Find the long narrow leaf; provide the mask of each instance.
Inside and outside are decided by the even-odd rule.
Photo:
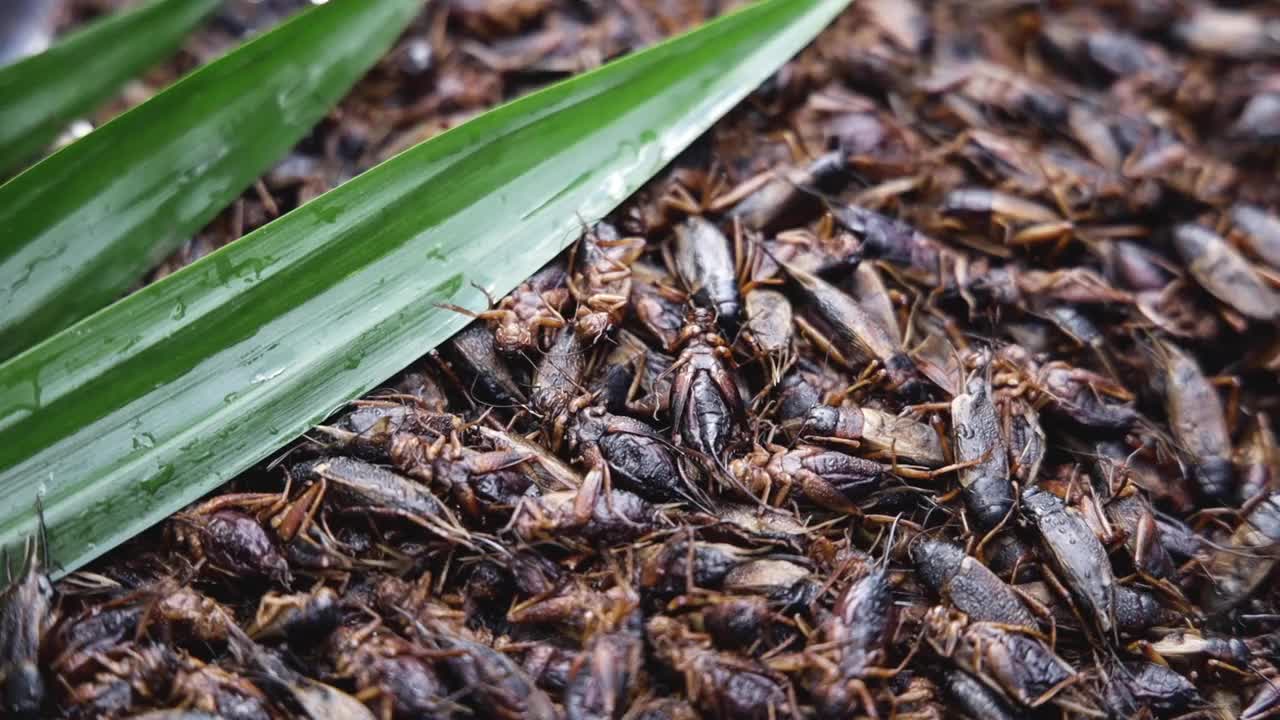
[[[34,506],[43,504],[53,555],[65,571],[75,568],[232,477],[456,332],[468,319],[437,304],[451,302],[479,309],[486,303],[479,288],[503,294],[576,238],[582,225],[609,212],[820,31],[849,0],[766,0],[686,35],[493,110],[397,157],[183,270],[125,299],[0,366],[0,544],[13,548],[36,527]]]
[[[0,173],[29,158],[55,138],[71,119],[91,110],[138,73],[175,51],[185,37],[221,0],[156,0],[133,10],[112,15],[73,34],[41,53],[0,70]]]
[[[0,360],[9,357],[114,300],[152,266],[197,231],[294,145],[386,50],[422,5],[424,0],[336,0],[303,13],[184,78],[156,96],[0,186],[0,344]]]

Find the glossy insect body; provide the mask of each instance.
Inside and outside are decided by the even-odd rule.
[[[768,370],[768,381],[771,385],[777,383],[793,359],[794,324],[791,304],[784,294],[773,290],[756,288],[747,292],[745,302],[747,322],[745,328],[747,339],[757,357],[763,359]]]
[[[1280,57],[1280,21],[1263,17],[1244,10],[1227,9],[1208,4],[1197,4],[1185,19],[1177,23],[1174,29],[1176,36],[1193,49],[1207,54],[1242,59],[1259,59]]]
[[[73,683],[91,678],[98,664],[97,655],[125,642],[126,638],[136,636],[146,610],[145,606],[134,598],[126,597],[110,602],[98,604],[62,620],[50,630],[43,642],[43,652],[51,669],[66,682]],[[9,670],[7,675],[17,681],[21,678],[20,671]],[[10,708],[7,711],[23,716],[18,709]],[[23,693],[8,690],[16,697]]]
[[[1062,304],[1050,306],[1045,312],[1045,317],[1064,333],[1081,344],[1100,351],[1106,340],[1100,328],[1086,315],[1074,306]]]
[[[957,463],[975,463],[958,471],[966,505],[980,526],[990,528],[1000,522],[1012,509],[1014,499],[1008,464],[1008,453],[992,396],[991,383],[983,368],[978,368],[966,379],[963,393],[953,399],[951,405],[952,433]]]
[[[1199,557],[1205,546],[1204,539],[1184,523],[1164,517],[1160,517],[1156,519],[1160,529],[1161,544],[1174,560],[1184,560]]]
[[[520,449],[505,449],[481,452],[462,446],[456,437],[449,441],[442,437],[432,440],[416,435],[397,433],[392,437],[388,451],[393,464],[411,477],[436,486],[445,491],[472,516],[480,517],[488,507],[514,505],[533,483],[525,475],[506,471],[530,460],[529,454]]]
[[[825,717],[848,717],[861,704],[874,710],[874,704],[867,701],[869,694],[861,681],[868,668],[888,666],[886,650],[896,624],[896,616],[891,587],[884,569],[876,569],[849,586],[836,602],[832,615],[819,628],[818,641],[829,648],[835,670],[810,674],[810,689],[817,699],[820,714]]]
[[[1265,413],[1259,413],[1236,447],[1234,461],[1241,478],[1238,495],[1242,500],[1247,501],[1276,487],[1280,482],[1280,452],[1277,448],[1277,441],[1271,426],[1270,416]]]
[[[549,164],[519,131],[490,145],[493,169],[540,183],[596,145],[648,180],[623,199],[614,180],[589,189],[582,221],[500,223],[520,243],[558,254],[513,288],[463,272],[488,307],[451,308],[467,327],[312,430],[162,525],[85,567],[73,567],[80,515],[53,483],[44,499],[61,573],[54,592],[17,566],[0,608],[0,716],[139,719],[748,720],[1280,717],[1280,449],[1270,425],[1280,406],[1280,319],[1280,184],[1269,182],[1280,158],[1280,52],[1280,3],[1254,0],[861,0],[804,18],[799,0],[709,23],[681,86],[651,74],[563,112],[583,118],[557,134],[578,146]],[[745,0],[441,0],[411,20],[388,56],[285,161],[145,280],[149,283],[379,161],[565,73],[595,66],[731,11]],[[713,102],[716,119],[682,150],[687,133],[581,134],[661,84],[695,106],[716,49],[779,41],[744,29],[773,16],[813,40],[740,103]],[[236,1],[193,39],[198,60],[244,33],[226,17],[272,16],[305,0]],[[38,372],[45,404],[86,406],[49,383],[74,352]],[[67,28],[124,0],[68,0]],[[471,190],[478,178],[461,154],[440,175]],[[4,439],[41,446],[57,428],[33,427]],[[191,63],[185,55],[142,81],[146,91]],[[504,197],[515,214],[559,187]],[[347,260],[392,249],[350,245]],[[111,375],[121,393],[148,380]],[[16,399],[0,379],[0,417]],[[572,81],[583,93],[612,71]],[[721,67],[729,85],[744,68]]]
[[[805,202],[812,202],[812,197],[806,190],[834,191],[844,184],[844,160],[840,152],[831,152],[818,157],[806,168],[787,167],[777,170],[757,189],[747,196],[730,211],[729,216],[740,221],[748,228],[764,230],[774,226],[789,216],[798,214]]]
[[[582,394],[581,388],[588,359],[585,343],[576,326],[561,329],[551,347],[538,362],[534,373],[532,387],[529,396],[534,408],[552,423],[551,447],[558,447],[568,415],[570,402]]]
[[[1247,644],[1241,639],[1212,634],[1206,634],[1190,631],[1174,631],[1149,644],[1149,648],[1158,655],[1167,659],[1192,658],[1198,656],[1208,657],[1230,664],[1242,667],[1248,664],[1252,653]]]
[[[727,653],[716,652],[708,647],[706,641],[680,626],[678,622],[665,616],[656,616],[647,621],[646,632],[659,659],[684,675],[686,688],[690,699],[702,712],[704,717],[716,720],[769,720],[787,715],[790,707],[785,686],[782,681],[756,662]]]
[[[464,689],[475,707],[484,709],[489,716],[506,720],[555,720],[559,715],[547,694],[535,686],[519,665],[502,653],[467,638],[452,629],[434,625],[426,627],[419,625],[417,630],[432,646],[444,651],[442,662],[446,674],[452,677],[456,686]]]
[[[702,516],[707,520],[715,520],[713,528],[724,534],[711,536],[750,545],[759,544],[767,546],[784,547],[797,551],[809,532],[806,526],[796,515],[785,512],[760,512],[758,507],[732,503],[721,503],[713,516]]]
[[[1161,607],[1152,593],[1119,584],[1115,589],[1115,624],[1120,633],[1128,635],[1139,635],[1158,625],[1178,622],[1180,618],[1178,614]],[[1016,586],[1020,597],[1028,598],[1051,611],[1055,622],[1059,628],[1077,626],[1077,617],[1063,601],[1062,597],[1044,581],[1021,583]]]
[[[518,505],[513,520],[516,534],[527,541],[546,540],[560,541],[575,537],[589,543],[604,541],[619,542],[640,537],[653,529],[657,513],[651,505],[636,495],[623,490],[607,490],[603,488],[603,477],[598,469],[588,475],[580,490],[545,493]]]
[[[949,695],[971,716],[977,718],[988,718],[992,720],[1014,720],[1022,716],[1012,709],[999,692],[994,691],[964,671],[957,670],[947,673],[945,685]]]
[[[668,502],[685,496],[691,491],[683,481],[683,473],[669,444],[644,422],[623,416],[612,415],[599,408],[584,408],[574,417],[569,436],[571,449],[578,454],[584,464],[596,468],[600,462],[605,463],[612,481],[646,499],[657,502]]]
[[[711,222],[699,217],[691,217],[677,227],[674,247],[675,265],[685,287],[689,291],[694,302],[701,307],[714,312],[720,327],[730,336],[736,334],[741,306],[741,299],[736,278],[736,270],[728,239]]]
[[[784,377],[776,389],[778,400],[776,415],[781,422],[801,422],[812,408],[816,407],[822,400],[822,393],[800,369],[794,368]]]
[[[776,615],[770,607],[770,601],[765,597],[755,595],[743,596],[726,596],[716,599],[702,611],[702,625],[717,647],[738,651],[748,651],[761,644],[762,637],[768,638],[767,634]]]
[[[296,467],[295,471],[305,477],[312,476],[327,483],[338,495],[348,500],[351,504],[407,519],[445,537],[463,537],[466,533],[457,523],[452,514],[426,487],[387,470],[351,458],[336,457],[318,460]]]
[[[1233,492],[1232,450],[1223,407],[1217,393],[1204,376],[1195,360],[1171,343],[1159,342],[1155,345],[1156,362],[1162,374],[1165,405],[1173,435],[1187,455],[1192,465],[1192,473],[1200,492],[1210,499],[1228,499]]]
[[[668,278],[661,270],[643,261],[637,261],[631,268],[633,279],[631,304],[633,315],[646,331],[658,341],[662,350],[672,352],[679,346],[680,332],[684,325],[683,305],[686,297],[667,282]]]
[[[744,458],[733,461],[729,469],[753,494],[775,505],[783,504],[793,490],[812,503],[828,509],[855,514],[859,513],[855,502],[879,488],[887,477],[886,468],[875,462],[814,446],[801,445],[790,449],[775,446],[769,450],[758,448]]]
[[[1268,322],[1280,318],[1280,293],[1267,286],[1246,259],[1220,236],[1198,225],[1184,224],[1174,228],[1174,244],[1191,274],[1203,288],[1230,307],[1250,318]]]
[[[209,513],[195,512],[178,516],[175,527],[181,539],[190,544],[194,551],[207,557],[213,567],[234,576],[263,578],[287,585],[290,579],[290,571],[285,557],[259,521],[250,515],[231,509],[221,509]]]
[[[743,409],[738,387],[726,364],[730,353],[722,338],[714,329],[707,311],[694,308],[682,334],[686,339],[684,348],[671,369],[675,373],[670,404],[674,423],[673,440],[677,446],[688,447],[719,464],[742,419]]]
[[[565,692],[566,720],[609,720],[620,717],[627,706],[627,699],[640,672],[643,648],[643,640],[638,632],[622,631],[595,635],[584,653],[585,657],[570,674]]]
[[[937,607],[930,611],[926,619],[926,638],[936,652],[979,679],[986,685],[1021,705],[1034,708],[1047,702],[1076,678],[1073,668],[1036,637],[1004,628],[998,624],[968,621],[964,616],[951,615],[945,608]]]
[[[1172,279],[1168,261],[1161,255],[1135,242],[1117,239],[1108,241],[1093,240],[1088,244],[1091,250],[1100,257],[1108,278],[1118,285],[1136,291],[1158,291],[1164,289]]]
[[[1098,497],[1107,499],[1100,504],[1108,520],[1124,533],[1124,543],[1135,568],[1152,577],[1163,578],[1174,574],[1174,561],[1165,546],[1164,534],[1151,500],[1144,490],[1141,474],[1137,471],[1138,461],[1129,457],[1130,449],[1119,443],[1099,442],[1087,446],[1085,451],[1093,461],[1094,489]]]
[[[1280,686],[1273,682],[1269,682],[1262,685],[1261,689],[1252,699],[1249,704],[1240,715],[1240,720],[1258,720],[1273,717],[1280,708]]]
[[[1140,78],[1144,83],[1166,92],[1175,89],[1179,73],[1169,56],[1160,46],[1142,41],[1139,37],[1123,30],[1084,26],[1060,21],[1050,25],[1045,34],[1067,63],[1085,63],[1113,78]]]
[[[895,458],[935,468],[946,464],[938,434],[932,427],[905,417],[892,415],[881,410],[848,406],[834,407],[823,405],[813,407],[799,426],[805,437],[819,441],[828,440],[835,444],[852,441],[886,458]]]
[[[747,593],[764,595],[776,604],[783,613],[789,609],[803,607],[814,599],[821,588],[814,581],[813,572],[808,568],[793,561],[777,559],[754,559],[736,565],[725,575],[723,586],[726,591],[736,593]]]
[[[118,716],[137,706],[145,706],[161,698],[180,706],[188,707],[220,717],[234,717],[249,720],[267,720],[271,717],[265,693],[249,680],[160,645],[119,646],[99,657],[101,669],[92,678],[67,688],[68,701],[81,712],[91,716]]]
[[[1137,413],[1129,401],[1133,397],[1114,382],[1094,372],[1073,366],[1061,361],[1052,361],[1037,369],[1036,377],[1040,392],[1048,403],[1048,409],[1086,427],[1111,430],[1128,428],[1137,418]],[[1122,398],[1122,402],[1107,401],[1108,396]]]
[[[526,398],[524,392],[506,364],[499,355],[493,335],[483,327],[473,323],[453,337],[440,351],[470,383],[469,388],[483,401],[497,405],[510,405],[524,402]]]
[[[318,636],[323,637],[336,627],[340,619],[339,595],[329,588],[321,587],[314,592],[288,595],[266,594],[260,602],[252,624],[247,629],[248,634],[255,639],[284,639],[304,645],[315,642]]]
[[[18,718],[38,718],[45,696],[45,684],[37,662],[43,637],[53,623],[53,608],[54,590],[42,566],[38,543],[29,542],[21,574],[9,580],[9,584],[0,596],[0,691],[0,707],[6,716]]]
[[[325,449],[331,452],[342,451],[358,455],[366,459],[377,460],[385,459],[386,446],[392,434],[398,431],[448,433],[461,421],[456,416],[443,412],[431,412],[416,406],[394,401],[360,401],[358,405],[331,425],[323,425],[315,428],[329,438]]]
[[[886,285],[882,274],[873,263],[860,263],[853,270],[846,285],[855,300],[871,317],[876,323],[888,333],[893,341],[901,345],[903,336],[891,293]]]
[[[91,680],[102,667],[102,658],[112,654],[136,638],[146,637],[163,638],[176,647],[185,646],[200,650],[225,644],[234,625],[233,614],[225,606],[189,587],[178,586],[167,580],[157,585],[126,594],[87,608],[62,620],[46,634],[41,649],[43,660],[63,684],[74,684]]]
[[[1012,117],[1020,118],[1052,126],[1066,120],[1067,104],[1060,95],[1017,71],[1000,64],[984,60],[963,61],[957,61],[944,65],[931,77],[922,82],[922,89],[931,93],[955,93],[959,98],[981,107],[993,108]]]
[[[1135,491],[1120,497],[1114,497],[1105,504],[1105,511],[1110,521],[1125,531],[1125,546],[1135,566],[1148,575],[1158,578],[1168,577],[1174,574],[1173,561],[1163,544],[1162,533],[1149,500]]]
[[[943,216],[965,221],[983,220],[998,228],[1003,235],[1002,239],[1010,244],[1024,244],[1056,239],[1072,231],[1071,223],[1064,221],[1053,211],[1042,205],[1013,195],[981,188],[962,188],[949,192],[943,200],[940,210]]]
[[[781,267],[794,284],[799,287],[810,303],[814,311],[830,328],[840,350],[856,357],[868,357],[880,361],[893,384],[903,394],[910,396],[920,392],[920,379],[914,366],[896,339],[856,302],[846,294],[820,278],[791,264],[780,263]]]
[[[690,542],[686,537],[678,536],[656,548],[646,557],[641,569],[640,584],[645,591],[665,595],[684,594],[695,588],[718,588],[732,569],[750,558],[747,552],[733,545],[698,541]]]
[[[860,250],[863,257],[885,260],[930,286],[939,287],[947,279],[948,265],[953,265],[959,256],[909,224],[856,205],[829,203],[828,208],[838,225],[861,238]]]
[[[1105,636],[1115,631],[1115,582],[1107,552],[1087,523],[1076,510],[1065,505],[1054,495],[1034,485],[1022,492],[1022,505],[1025,515],[1036,530],[1042,546],[1062,580],[1089,616],[1097,629]]]
[[[1200,698],[1195,686],[1183,676],[1166,666],[1154,663],[1143,662],[1126,664],[1113,670],[1107,690],[1107,698],[1114,711],[1129,717],[1143,708],[1149,708],[1165,713],[1176,713],[1184,710]]]
[[[403,716],[426,716],[439,714],[447,707],[446,688],[434,670],[425,651],[395,634],[373,627],[360,628],[341,628],[329,639],[335,668],[340,675],[351,678],[366,704],[379,711],[380,717]]]
[[[920,578],[936,593],[973,619],[1035,630],[1037,626],[1034,618],[1012,588],[976,559],[966,554],[961,547],[943,541],[928,539],[916,542],[910,550]]]
[[[1024,487],[1035,482],[1048,449],[1048,439],[1041,425],[1039,412],[1024,398],[1012,398],[1005,401],[1002,411],[1003,421],[1003,433],[1007,443],[1009,455],[1009,464],[1012,476]]]
[[[1280,218],[1252,205],[1238,204],[1231,209],[1230,214],[1231,220],[1244,238],[1249,249],[1273,268],[1280,269]]]
[[[1261,145],[1274,142],[1280,138],[1280,95],[1273,87],[1262,89],[1246,101],[1237,118],[1228,130],[1228,134],[1234,139]]]
[[[1176,623],[1182,616],[1161,606],[1156,598],[1152,593],[1132,587],[1120,585],[1115,588],[1115,615],[1116,625],[1120,632],[1132,635],[1138,635],[1157,625]]]

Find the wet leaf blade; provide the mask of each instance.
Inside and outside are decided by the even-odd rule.
[[[155,0],[135,9],[111,15],[67,37],[41,53],[0,69],[0,155],[0,174],[34,155],[53,140],[72,119],[91,110],[109,97],[131,78],[176,50],[187,33],[220,4],[220,0]]]
[[[482,289],[503,295],[577,238],[581,227],[613,209],[824,28],[849,0],[766,0],[673,40],[495,109],[425,142],[238,241],[73,326],[0,367],[0,498],[0,546],[16,547],[36,528],[35,505],[42,503],[53,555],[64,571],[71,571],[214,488],[419,357],[469,322],[467,317],[439,306],[449,302],[480,310],[486,303]]]
[[[336,0],[304,12],[185,77],[171,87],[0,186],[0,270],[0,359],[11,356],[111,302],[225,207],[304,136],[386,50],[421,7],[424,0]]]

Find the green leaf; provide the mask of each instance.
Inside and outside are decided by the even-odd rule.
[[[690,33],[490,111],[385,163],[242,239],[113,305],[0,366],[0,546],[15,547],[36,528],[35,505],[43,505],[53,556],[65,572],[74,569],[224,482],[405,366],[464,326],[469,318],[438,306],[449,301],[479,310],[486,304],[480,288],[502,295],[576,239],[582,225],[608,213],[819,32],[850,0],[766,0]]]
[[[0,186],[0,360],[13,355],[118,298],[122,292],[209,221],[304,136],[386,50],[421,7],[424,0],[335,0],[301,14],[180,80],[171,87]]]
[[[220,0],[156,0],[133,10],[112,15],[70,35],[45,51],[0,70],[0,174],[34,155],[53,140],[69,121],[95,108],[134,76],[175,51],[186,34],[220,4]]]

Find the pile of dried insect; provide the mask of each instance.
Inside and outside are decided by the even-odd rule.
[[[859,0],[830,30],[616,213],[440,348],[260,468],[51,588],[36,546],[0,602],[0,679],[10,716],[426,717],[663,719],[1137,717],[1265,718],[1280,712],[1280,457],[1269,417],[1280,407],[1280,202],[1272,178],[1280,132],[1280,15],[1268,6],[1122,0],[1100,4]],[[638,3],[455,0],[441,36],[474,31],[508,39],[462,52],[507,74],[583,61],[581,53],[541,53],[536,26],[571,44],[586,29],[558,26],[554,13],[586,13],[606,25]],[[477,108],[437,88],[415,123]],[[669,0],[647,17],[701,18],[702,2]],[[417,80],[390,73],[373,97],[391,98]]]

